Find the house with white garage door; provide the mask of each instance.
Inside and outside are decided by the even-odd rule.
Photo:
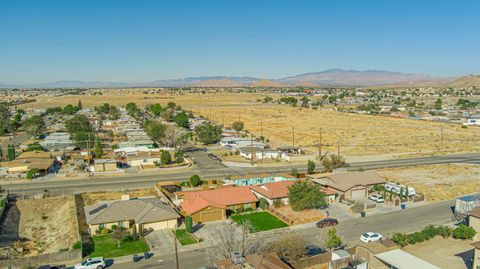
[[[175,228],[179,220],[180,216],[172,207],[155,198],[138,199],[130,200],[127,194],[122,200],[105,202],[100,203],[90,206],[85,207],[86,222],[89,226],[90,233],[93,235],[100,233],[104,229],[111,229],[115,227],[122,227],[130,230],[134,229],[141,234],[146,231],[155,230],[168,229]]]
[[[375,185],[384,184],[386,181],[379,174],[374,171],[362,171],[358,172],[347,172],[324,174],[319,174],[309,175],[308,178],[313,182],[319,184],[323,187],[334,191],[338,194],[337,198],[341,200],[358,200],[365,199],[368,195],[368,189]]]

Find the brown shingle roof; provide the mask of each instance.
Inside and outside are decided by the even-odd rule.
[[[478,218],[480,218],[480,207],[476,207],[478,208],[475,208],[472,210],[468,212],[467,213],[468,216],[472,216]]]
[[[374,171],[363,171],[361,172],[333,173],[332,174],[322,175],[322,174],[310,176],[311,180],[322,185],[330,187],[338,190],[345,191],[349,190],[353,187],[358,185],[367,186],[384,183],[386,182],[379,174]]]

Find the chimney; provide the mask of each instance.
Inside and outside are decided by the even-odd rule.
[[[130,200],[129,194],[122,194],[121,199],[122,200],[126,201],[124,200]]]

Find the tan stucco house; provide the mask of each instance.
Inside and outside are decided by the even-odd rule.
[[[129,230],[135,228],[138,232],[142,233],[149,230],[157,230],[175,228],[178,222],[180,215],[170,206],[162,203],[160,199],[152,198],[147,199],[125,200],[101,203],[91,206],[85,207],[86,220],[91,234],[95,235],[105,228],[112,229],[112,226],[123,227]]]

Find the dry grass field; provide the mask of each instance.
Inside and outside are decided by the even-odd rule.
[[[64,250],[70,249],[74,243],[78,241],[78,235],[76,218],[73,197],[66,198],[52,198],[29,200],[18,200],[14,209],[10,209],[6,222],[6,232],[2,241],[11,247],[20,237],[23,243],[23,254],[13,250],[12,254],[22,256],[34,256],[40,254],[55,253]]]
[[[292,128],[295,128],[295,145],[305,148],[313,153],[318,152],[320,129],[322,133],[322,142],[324,151],[336,152],[339,144],[341,153],[346,156],[383,156],[388,158],[398,156],[415,156],[432,154],[469,152],[474,148],[480,146],[480,133],[478,128],[472,127],[465,129],[458,125],[434,122],[379,116],[341,113],[328,108],[321,108],[317,110],[274,104],[263,104],[256,101],[264,98],[265,94],[245,93],[174,94],[143,94],[139,89],[136,94],[132,91],[113,91],[106,91],[102,96],[80,96],[84,107],[92,107],[106,102],[117,105],[123,105],[129,102],[135,102],[141,106],[158,102],[164,104],[171,101],[175,102],[185,108],[191,110],[197,115],[202,115],[226,126],[239,119],[245,123],[245,128],[258,136],[262,134],[269,139],[273,146],[288,145],[293,145],[293,135]],[[36,98],[38,102],[25,105],[26,109],[78,103],[79,96],[70,96],[52,97],[45,96]],[[271,95],[275,100],[279,96]],[[443,149],[442,144],[442,128],[443,130]]]
[[[95,204],[104,201],[120,200],[123,193],[124,194],[129,194],[130,198],[137,198],[151,196],[156,196],[156,193],[153,188],[149,189],[144,189],[132,190],[124,192],[101,192],[83,193],[82,196],[84,200],[85,205],[87,206]]]
[[[427,200],[430,202],[448,200],[480,190],[480,166],[471,164],[441,164],[437,165],[430,165],[402,168],[396,168],[377,170],[387,181],[397,182],[406,185],[415,187],[418,192],[426,194]]]

